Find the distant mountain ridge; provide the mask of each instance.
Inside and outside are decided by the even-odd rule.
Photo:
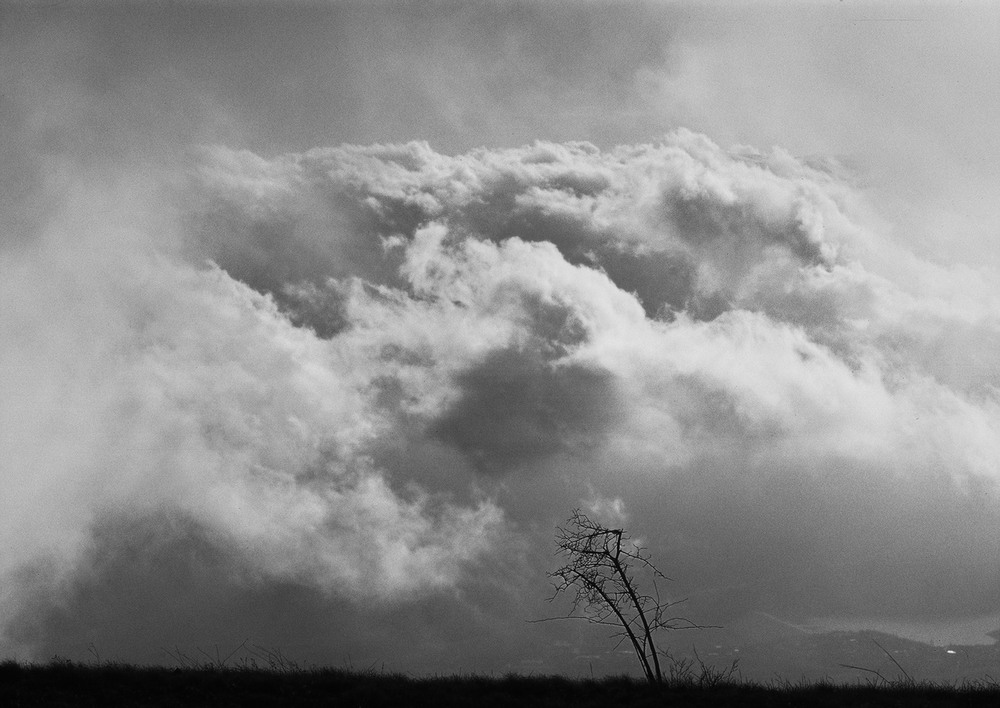
[[[839,682],[850,682],[877,679],[876,671],[889,680],[906,677],[895,662],[916,681],[944,681],[983,680],[996,675],[1000,667],[1000,643],[967,645],[961,644],[936,645],[882,631],[869,629],[855,631],[831,630],[818,623],[795,623],[763,611],[755,610],[696,644],[706,648],[699,653],[709,663],[722,666],[737,660],[744,677],[765,680],[780,676],[794,681],[803,678],[813,681],[827,679]],[[986,634],[996,640],[1000,638],[1000,628]]]

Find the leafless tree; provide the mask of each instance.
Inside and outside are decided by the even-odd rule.
[[[668,579],[651,562],[648,551],[631,540],[629,534],[621,529],[609,528],[594,521],[576,508],[564,526],[557,528],[558,554],[566,559],[566,564],[549,574],[556,589],[551,600],[563,595],[572,596],[573,606],[567,616],[553,619],[583,618],[593,623],[614,627],[620,644],[627,640],[631,645],[647,680],[652,683],[663,683],[659,652],[653,638],[658,630],[699,627],[685,618],[671,616],[668,610],[679,602],[671,602],[661,599],[656,581]],[[640,590],[636,578],[637,571],[647,576],[652,586],[652,594]]]

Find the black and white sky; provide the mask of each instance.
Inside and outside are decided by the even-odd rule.
[[[547,603],[555,528],[576,506],[643,539],[693,621],[733,627],[756,612],[815,626],[887,627],[923,641],[982,641],[1000,622],[1000,7],[984,3],[404,2],[65,2],[0,3],[0,654],[27,658],[100,654],[132,661],[166,661],[163,647],[236,646],[246,638],[306,661],[418,672],[622,670],[603,633],[575,623],[527,623],[560,611]]]

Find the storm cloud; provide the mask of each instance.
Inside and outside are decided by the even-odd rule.
[[[163,660],[162,647],[256,640],[334,664],[349,655],[407,670],[567,669],[602,638],[581,628],[523,622],[547,615],[553,528],[576,506],[632,530],[660,561],[694,621],[723,625],[760,609],[787,618],[959,618],[995,612],[1000,570],[1000,364],[1000,288],[995,270],[931,257],[884,221],[849,160],[799,156],[781,147],[724,146],[703,133],[679,127],[639,141],[513,140],[495,125],[491,147],[443,148],[425,140],[395,140],[402,117],[384,118],[386,140],[279,148],[260,112],[241,122],[221,87],[241,84],[235,61],[215,67],[192,89],[190,66],[208,51],[202,27],[173,71],[155,72],[156,86],[187,100],[182,118],[118,110],[147,104],[141,69],[117,67],[114,56],[143,53],[82,31],[66,52],[102,56],[107,75],[72,77],[64,62],[43,80],[23,67],[5,70],[19,111],[66,103],[63,123],[3,117],[21,139],[5,172],[0,253],[0,648],[29,657],[81,652],[91,643],[126,660]],[[315,16],[338,28],[337,63],[360,52],[356,43],[398,41],[394,65],[371,68],[402,91],[409,56],[427,69],[425,38],[445,34],[456,57],[477,56],[462,75],[431,67],[403,104],[447,112],[449,95],[468,99],[438,126],[443,142],[460,143],[527,74],[542,77],[515,95],[514,106],[582,107],[609,116],[576,94],[630,104],[653,70],[681,71],[661,18],[615,61],[601,66],[579,48],[591,41],[599,58],[651,11],[596,9],[554,48],[543,40],[571,10],[512,9],[493,43],[474,53],[491,13],[464,14],[446,30],[414,10],[372,10],[396,18],[387,24],[343,4],[329,13],[302,7],[274,25],[290,32]],[[319,97],[316,72],[278,91],[304,58],[300,50],[260,76],[261,90]],[[336,112],[350,138],[378,107],[360,99]],[[235,19],[219,9],[218,22],[256,38],[271,15]],[[32,58],[50,26],[42,23],[10,56]],[[309,117],[297,117],[297,143],[324,137]],[[543,116],[540,111],[503,124],[518,137]],[[88,146],[59,147],[71,125],[82,129]],[[356,69],[338,80],[365,86]],[[494,53],[511,59],[490,75]],[[218,51],[243,58],[242,44]],[[205,128],[208,115],[227,127]]]

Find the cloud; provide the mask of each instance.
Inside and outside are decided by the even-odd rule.
[[[291,158],[283,185],[312,174],[308,189],[331,195],[353,194],[352,210],[367,211],[365,243],[402,262],[397,272],[377,282],[407,314],[397,323],[379,320],[380,329],[412,333],[416,307],[447,335],[447,353],[425,339],[418,359],[424,368],[449,370],[437,408],[426,403],[435,394],[414,389],[408,398],[425,402],[426,434],[460,451],[480,471],[535,467],[539,475],[578,466],[580,479],[612,498],[630,489],[679,513],[682,523],[650,508],[647,523],[688,539],[702,535],[683,562],[708,584],[749,572],[729,551],[699,571],[698,557],[718,558],[721,545],[733,544],[758,560],[766,591],[748,593],[747,604],[769,597],[800,612],[879,606],[880,611],[958,612],[987,603],[991,560],[968,544],[976,524],[996,524],[995,508],[983,499],[996,484],[996,375],[984,362],[997,326],[995,299],[986,272],[923,262],[869,221],[863,198],[832,169],[798,160],[782,150],[721,149],[703,136],[680,130],[656,144],[601,150],[587,144],[546,144],[444,157],[422,143],[320,150]],[[897,591],[892,607],[878,602],[892,588],[942,582],[970,564],[984,575],[951,594]],[[817,520],[800,519],[783,505],[791,492],[817,508]],[[816,524],[793,553],[782,540],[798,522]],[[878,563],[885,563],[876,593],[853,589]],[[812,555],[852,566],[826,575]],[[954,534],[938,530],[953,515],[967,519]],[[958,336],[971,345],[963,354],[946,343]],[[671,495],[699,513],[681,514]],[[718,523],[720,536],[693,527]],[[887,543],[905,562],[885,559]],[[852,489],[870,489],[866,506]],[[205,179],[203,191],[227,180]],[[713,514],[708,499],[726,511]]]
[[[272,300],[211,267],[191,267],[170,254],[170,227],[161,222],[153,229],[135,217],[144,196],[123,188],[78,186],[65,211],[53,217],[31,251],[10,252],[3,265],[4,313],[2,325],[6,399],[2,413],[5,433],[4,480],[10,491],[3,503],[5,553],[0,568],[5,576],[40,563],[58,571],[51,582],[66,583],[93,548],[95,528],[164,517],[192,527],[244,572],[305,583],[337,595],[388,599],[452,585],[464,564],[486,552],[500,523],[500,511],[485,500],[462,507],[419,490],[394,490],[362,452],[367,440],[384,433],[385,424],[349,360],[355,355],[292,324],[278,312]]]
[[[415,648],[398,659],[422,667],[420,655],[506,662],[564,630],[511,630],[545,595],[552,529],[577,505],[622,517],[665,566],[699,622],[721,622],[761,607],[787,615],[958,615],[995,609],[997,507],[1000,413],[993,360],[1000,301],[990,272],[924,262],[868,220],[864,199],[834,171],[779,150],[723,149],[704,136],[681,129],[656,142],[603,150],[586,143],[545,143],[444,156],[425,143],[324,148],[272,157],[216,146],[195,153],[183,186],[167,190],[135,180],[76,180],[27,247],[6,245],[0,272],[3,381],[4,479],[0,570],[9,581],[5,636],[36,652],[103,632],[111,642],[162,644],[156,633],[172,611],[149,610],[160,577],[195,606],[177,610],[193,626],[216,626],[229,599],[241,606],[267,601],[242,621],[282,638],[271,609],[293,597],[300,607],[280,610],[295,627],[326,611],[348,629],[336,642],[309,631],[323,660],[357,642],[374,652],[393,623]],[[133,582],[146,599],[111,625],[95,600],[110,582],[115,603],[128,601],[119,590]],[[147,548],[159,562],[135,562]]]
[[[998,21],[997,7],[982,3],[966,6],[878,2],[860,8],[833,3],[806,7],[702,5],[674,18],[670,63],[641,69],[648,102],[679,125],[695,126],[725,144],[780,145],[798,155],[839,156],[857,167],[860,180],[878,204],[878,210],[913,250],[947,262],[997,263],[994,237],[998,215],[986,194],[996,191],[995,140],[987,126],[1000,98],[988,79],[1000,64],[1000,52],[990,37]]]
[[[841,241],[850,241],[851,227],[837,201],[850,197],[834,180],[784,154],[725,157],[706,138],[682,131],[658,145],[625,146],[605,155],[588,143],[540,144],[527,148],[494,151],[480,150],[456,158],[436,154],[424,143],[317,150],[271,163],[255,162],[253,156],[224,151],[213,154],[202,169],[199,191],[209,193],[216,212],[211,223],[214,232],[243,234],[248,230],[238,221],[227,226],[221,203],[243,215],[264,208],[270,215],[254,219],[252,233],[268,233],[285,223],[285,238],[240,240],[234,245],[223,241],[214,257],[239,270],[246,257],[228,252],[230,247],[259,250],[261,258],[277,260],[279,271],[290,253],[311,251],[289,246],[310,223],[332,208],[315,240],[329,239],[325,257],[360,266],[365,257],[342,254],[341,249],[370,254],[376,238],[411,232],[429,221],[446,217],[450,225],[497,241],[512,237],[555,244],[570,262],[600,266],[625,292],[641,292],[647,312],[654,315],[661,307],[682,310],[693,297],[712,301],[741,295],[735,288],[777,260],[766,249],[812,265],[832,264]],[[354,228],[347,245],[327,235],[339,229],[339,220],[350,219]],[[362,271],[367,277],[390,283],[392,277],[373,264]],[[318,208],[294,203],[295,199],[321,202]],[[300,269],[288,276],[303,280],[311,274]],[[239,209],[249,199],[256,206]]]

